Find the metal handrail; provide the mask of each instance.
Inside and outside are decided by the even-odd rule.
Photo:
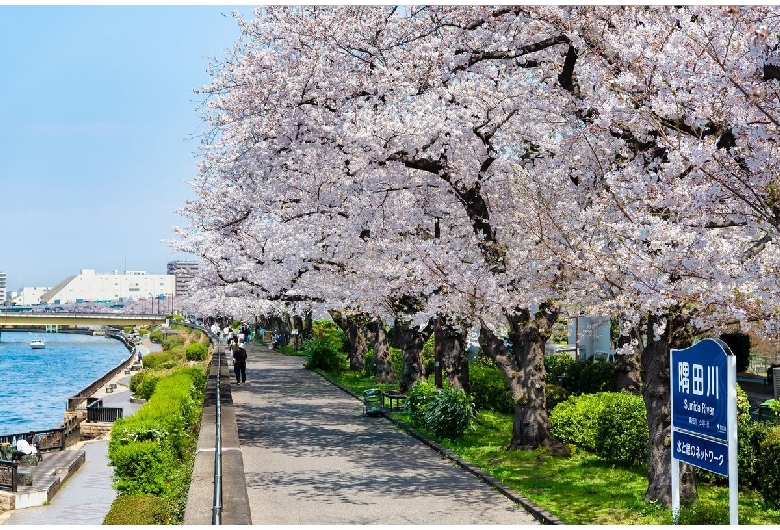
[[[221,371],[222,343],[221,336],[218,336],[217,372],[216,389],[216,434],[215,451],[214,474],[214,487],[212,525],[221,525],[222,493],[221,452],[221,404],[220,387]]]

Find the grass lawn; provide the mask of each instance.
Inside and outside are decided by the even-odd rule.
[[[647,503],[643,499],[647,484],[647,467],[631,469],[615,466],[583,450],[575,450],[572,457],[552,457],[543,450],[527,451],[504,451],[511,438],[513,416],[487,411],[478,413],[471,430],[458,440],[444,440],[428,435],[467,461],[475,465],[568,524],[588,525],[647,524],[673,524],[670,511],[654,503]],[[679,524],[729,524],[728,487],[698,482],[699,499],[697,503],[681,510]],[[739,524],[780,524],[780,510],[767,509],[760,494],[747,488],[739,491]],[[397,390],[397,385],[377,385],[371,378],[346,371],[340,374],[322,373],[327,377],[360,395],[368,388],[380,388],[384,390]],[[408,423],[407,414],[397,413],[397,418]]]

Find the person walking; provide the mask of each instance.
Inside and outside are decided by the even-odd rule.
[[[246,367],[247,353],[243,346],[237,343],[236,344],[233,349],[233,362],[237,385],[239,385],[246,382]]]

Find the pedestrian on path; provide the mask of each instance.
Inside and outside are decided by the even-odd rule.
[[[234,368],[237,384],[239,385],[246,382],[246,367],[247,353],[243,346],[237,343],[235,344],[233,351],[233,360]]]

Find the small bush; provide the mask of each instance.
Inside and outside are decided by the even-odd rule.
[[[760,453],[758,465],[761,470],[759,477],[759,484],[761,493],[765,502],[770,506],[774,508],[780,508],[780,428],[775,427],[768,431],[760,445]]]
[[[323,338],[315,337],[305,342],[301,349],[302,353],[306,356],[305,368],[310,369],[320,369],[331,372],[338,372],[345,368],[346,357],[342,352],[338,351],[332,342]]]
[[[409,392],[405,404],[406,410],[410,416],[410,423],[417,428],[425,428],[425,412],[428,405],[437,390],[436,386],[431,382],[424,380],[418,380],[412,387]]]
[[[149,333],[149,330],[146,328],[140,328],[139,330],[139,334],[141,335],[145,335]]]
[[[134,326],[124,326],[123,329],[124,332],[130,334],[128,333],[132,333],[134,330]]]
[[[436,391],[425,407],[424,417],[425,427],[431,431],[437,436],[453,440],[461,436],[470,425],[474,416],[471,400],[463,389],[447,386]]]
[[[170,335],[164,339],[162,343],[163,351],[167,351],[172,349],[178,346],[184,345],[185,341],[185,337],[181,335]]]
[[[119,495],[113,502],[110,509],[103,522],[104,525],[160,525],[171,524],[171,510],[168,501],[162,498],[148,495]]]
[[[161,344],[163,340],[163,334],[161,330],[157,329],[155,330],[150,332],[149,337],[150,341],[156,343]]]
[[[469,377],[471,394],[475,407],[479,410],[491,410],[510,414],[514,412],[514,404],[512,398],[511,390],[507,387],[503,373],[495,365],[490,359],[479,358],[469,366]]]
[[[622,392],[612,394],[598,413],[596,420],[595,445],[595,451],[597,455],[609,461],[631,466],[635,466],[645,462],[648,454],[649,433],[646,410],[643,398],[629,393]]]
[[[161,368],[162,366],[170,361],[172,356],[170,352],[165,351],[161,352],[154,352],[147,354],[143,357],[143,364],[144,368],[153,370]]]
[[[148,370],[144,370],[132,376],[131,378],[129,387],[131,391],[140,397],[148,400],[153,394],[158,381],[164,375],[152,372]]]
[[[370,348],[363,356],[363,374],[367,377],[372,377],[372,378],[376,376],[376,366],[374,361],[374,357],[373,348]]]
[[[547,382],[558,385],[561,379],[567,376],[573,365],[575,365],[577,361],[569,355],[564,353],[558,353],[544,356],[544,364],[547,376]]]
[[[571,443],[592,452],[596,450],[596,432],[598,424],[598,416],[601,410],[611,398],[612,393],[600,393],[596,394],[587,394],[569,397],[566,401],[559,404],[550,412],[549,417],[551,427],[549,432],[557,439],[565,443]]]
[[[186,359],[189,361],[200,361],[205,360],[208,354],[208,348],[203,344],[198,342],[194,342],[187,345],[186,350]]]
[[[553,410],[558,404],[564,402],[570,397],[570,393],[565,389],[557,384],[547,383],[545,386],[545,391],[546,409],[548,412]]]

